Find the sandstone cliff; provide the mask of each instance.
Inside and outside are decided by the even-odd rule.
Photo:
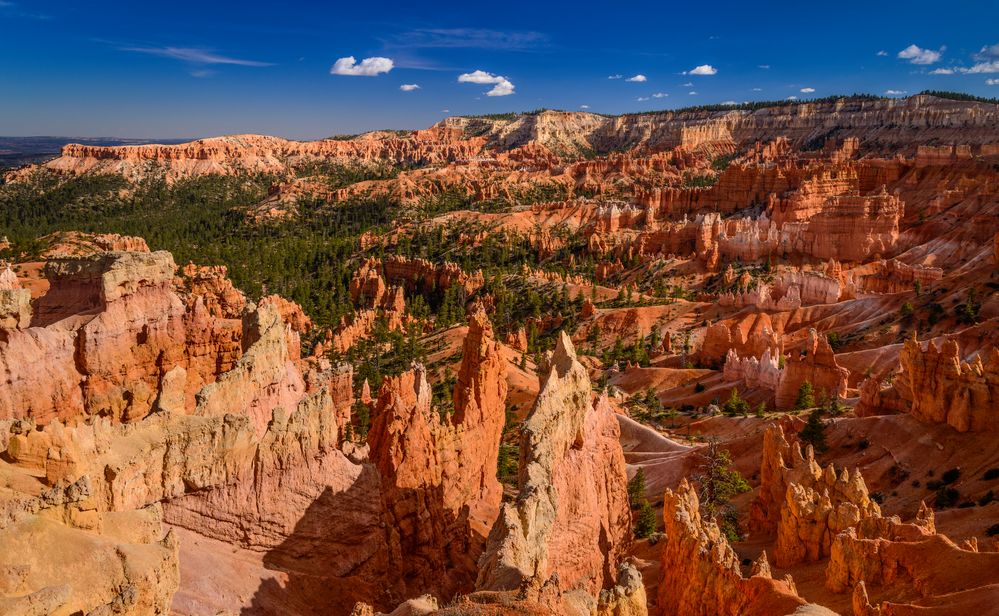
[[[552,582],[559,590],[560,601],[594,603],[599,591],[614,584],[618,566],[630,539],[630,518],[625,487],[626,481],[623,456],[618,441],[619,428],[606,396],[592,403],[589,379],[566,334],[562,334],[542,376],[542,390],[523,426],[517,501],[504,506],[491,534],[480,564],[477,587],[482,590],[512,590],[527,585],[537,590]]]

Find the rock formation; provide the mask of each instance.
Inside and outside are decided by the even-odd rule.
[[[764,434],[759,493],[750,510],[750,524],[756,530],[768,533],[776,531],[777,538],[773,553],[775,565],[786,567],[805,561],[816,561],[828,557],[835,536],[865,519],[880,516],[880,508],[871,499],[859,470],[837,472],[831,463],[824,469],[815,461],[813,449],[809,444],[803,451],[799,443],[787,441],[780,424],[772,424]]]
[[[896,387],[902,399],[908,403],[908,411],[918,419],[931,423],[946,423],[959,431],[996,431],[999,427],[999,348],[993,348],[984,362],[980,353],[970,363],[961,361],[957,342],[948,338],[940,348],[933,340],[929,342],[925,350],[917,341],[911,339],[906,342],[900,355],[901,373],[897,380]]]
[[[591,400],[590,381],[567,335],[562,333],[542,375],[542,389],[522,429],[517,501],[504,506],[490,536],[480,566],[477,587],[481,590],[513,590],[526,585],[537,589],[553,582],[560,591],[560,601],[575,605],[595,603],[600,590],[613,585],[621,561],[631,536],[623,455],[618,441],[619,427],[605,395],[594,404]]]
[[[497,455],[505,418],[506,362],[499,353],[488,317],[481,309],[471,316],[463,348],[463,358],[453,396],[453,413],[443,417],[431,405],[431,391],[422,365],[386,381],[382,386],[368,438],[372,460],[381,474],[389,544],[408,588],[434,592],[443,597],[470,590],[476,574],[476,564],[489,530],[499,514],[501,490],[496,474]]]
[[[667,490],[664,497],[663,512],[665,538],[662,542],[662,578],[659,584],[658,605],[665,613],[698,616],[764,616],[795,613],[808,603],[798,595],[792,579],[774,580],[764,553],[754,567],[754,573],[746,579],[742,574],[737,556],[715,522],[701,518],[698,497],[692,486],[684,478],[676,491]],[[833,614],[827,610],[815,607],[815,614]]]
[[[821,336],[813,329],[809,329],[803,352],[791,354],[781,375],[776,392],[776,404],[779,409],[790,409],[794,406],[801,385],[805,382],[810,383],[820,402],[825,397],[837,396],[842,397],[846,395],[849,372],[838,365],[834,354],[825,336]]]
[[[22,329],[28,327],[31,317],[30,301],[31,297],[30,290],[21,287],[14,272],[6,265],[0,275],[0,329]]]

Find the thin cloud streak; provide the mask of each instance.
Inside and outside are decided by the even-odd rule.
[[[196,48],[168,47],[122,47],[120,50],[168,58],[195,64],[210,65],[233,65],[253,67],[265,67],[274,66],[273,63],[242,59],[220,55],[204,49]]]

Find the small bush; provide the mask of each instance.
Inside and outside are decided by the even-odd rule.
[[[944,484],[948,485],[953,483],[958,480],[961,474],[960,468],[953,468],[948,470],[943,474],[941,478]]]
[[[699,393],[704,392],[706,388],[704,384],[699,382],[697,383],[696,383],[694,387],[694,391],[695,393]]]
[[[999,479],[999,468],[990,468],[985,472],[983,476],[983,480],[990,480]]]
[[[870,445],[870,443],[868,439],[864,438],[865,439],[861,439],[858,443],[858,449],[862,450],[866,450]]]
[[[999,535],[999,522],[989,527],[986,531],[986,535],[990,537]]]
[[[986,506],[991,503],[995,500],[995,495],[993,491],[994,490],[990,490],[978,500],[978,506]]]
[[[936,492],[934,503],[937,509],[944,509],[954,507],[960,499],[960,494],[955,488],[943,487]]]

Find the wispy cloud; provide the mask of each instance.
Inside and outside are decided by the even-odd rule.
[[[638,97],[636,100],[636,101],[641,102],[649,101],[651,99],[647,96],[645,97]]]
[[[939,61],[945,48],[941,48],[939,51],[922,48],[912,43],[911,45],[898,52],[897,57],[908,61],[912,64],[921,65],[928,65],[933,64]]]
[[[0,17],[11,17],[41,20],[47,20],[52,18],[46,14],[22,11],[17,3],[7,0],[0,0]]]
[[[400,91],[409,92],[421,89],[421,86],[417,84],[403,84],[399,86]]]
[[[647,81],[647,77],[645,75],[641,74],[637,74],[632,77],[626,79],[626,81],[631,82],[645,82]]]
[[[590,108],[590,106],[586,104],[583,104],[578,107],[581,109],[586,110]]]
[[[384,38],[383,43],[390,48],[467,48],[516,51],[529,51],[548,46],[550,41],[546,34],[533,31],[504,31],[476,28],[425,28],[407,31]]]
[[[767,64],[761,64],[757,66],[761,69],[767,70],[771,68],[771,65]]]
[[[381,57],[371,57],[363,59],[359,64],[353,56],[339,58],[330,69],[330,73],[334,75],[349,76],[374,76],[391,71],[394,66],[392,59]]]
[[[698,92],[694,91],[690,91],[689,90],[688,95],[695,96],[693,95],[698,95]]]
[[[805,87],[800,89],[801,94],[802,93],[814,93],[815,89],[811,87]]]
[[[883,57],[885,57],[889,55],[887,51],[883,50],[879,50],[876,54],[876,56]]]
[[[200,48],[166,47],[122,47],[121,50],[168,58],[199,65],[235,65],[253,67],[262,67],[273,66],[273,63],[229,57],[215,53],[209,50]]]
[[[938,68],[933,70],[928,74],[935,75],[953,75],[955,72],[955,70],[950,68]]]
[[[608,78],[610,80],[618,80],[623,78],[623,75],[619,74],[609,75]]]
[[[986,82],[987,85],[992,86],[999,85],[999,79],[987,79]]]
[[[799,97],[795,96],[788,96],[786,100],[791,101],[797,101]]]
[[[669,93],[658,92],[651,95],[653,96],[651,97],[659,99],[664,98],[669,96]]]
[[[487,92],[486,95],[492,97],[513,95],[515,92],[515,86],[509,79],[503,76],[492,74],[481,70],[477,70],[470,73],[466,73],[459,75],[458,82],[463,83],[484,84],[492,84],[494,87]]]
[[[907,91],[903,90],[902,90],[889,89],[885,91],[885,95],[892,96],[899,96],[907,94]]]
[[[687,75],[704,76],[710,76],[714,75],[718,72],[716,68],[708,64],[703,64],[705,65],[700,65],[689,71],[686,71],[681,74]]]

